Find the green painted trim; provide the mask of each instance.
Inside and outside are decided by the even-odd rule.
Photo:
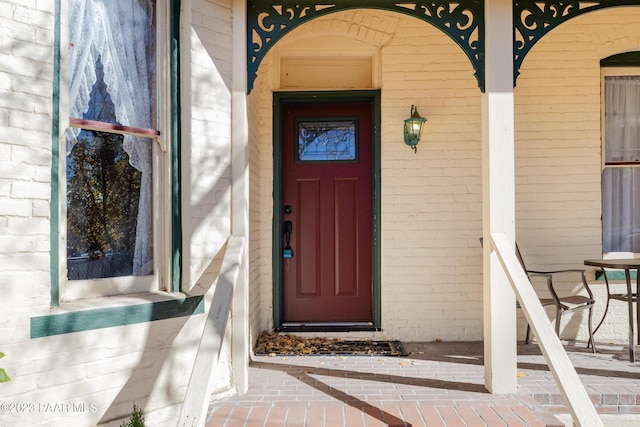
[[[640,52],[636,51],[634,52],[628,52],[610,56],[601,60],[600,63],[601,67],[636,67],[640,66]]]
[[[374,105],[373,118],[373,141],[374,145],[373,160],[373,207],[374,211],[373,226],[373,269],[372,273],[373,285],[372,295],[373,301],[373,321],[375,329],[381,329],[382,325],[381,306],[381,214],[381,114],[381,95],[380,91],[375,91],[373,98]]]
[[[31,339],[70,333],[136,324],[195,315],[204,313],[204,300],[202,296],[194,296],[180,299],[132,305],[123,307],[103,308],[40,316],[31,318]]]
[[[485,92],[485,69],[484,58],[485,50],[484,9],[484,0],[441,0],[419,1],[411,0],[399,3],[382,0],[338,0],[321,4],[313,1],[287,0],[270,1],[258,0],[247,0],[247,74],[248,94],[252,90],[259,66],[271,47],[291,31],[304,23],[327,14],[356,9],[366,9],[383,10],[406,14],[431,24],[449,36],[465,53],[473,66],[480,91]]]
[[[280,184],[282,177],[281,140],[282,142],[281,122],[282,124],[281,103],[287,94],[273,93],[273,104],[274,108],[273,117],[273,176],[274,174],[273,185],[274,213],[272,216],[272,240],[273,244],[272,261],[272,300],[273,322],[276,327],[282,326],[283,320],[283,298],[281,290],[282,277],[281,254],[283,253],[282,222],[282,214],[281,210],[282,202],[282,189]]]
[[[372,119],[373,131],[373,204],[373,244],[372,275],[373,283],[372,296],[374,329],[381,329],[381,189],[381,92],[377,90],[364,90],[360,91],[329,91],[307,92],[274,92],[273,97],[273,153],[274,173],[273,188],[274,210],[272,228],[273,251],[272,256],[272,272],[273,277],[272,290],[273,321],[276,328],[280,327],[283,323],[282,293],[281,289],[282,277],[282,270],[281,255],[283,250],[282,241],[282,191],[280,183],[282,178],[281,145],[281,105],[285,102],[295,102],[306,103],[316,101],[360,101],[373,103],[373,115]]]
[[[61,0],[55,0],[55,7],[54,40],[53,64],[52,120],[52,138],[50,206],[50,302],[52,306],[59,306],[59,266],[58,262],[59,258],[59,222],[60,220],[58,212],[59,204],[59,170],[58,166],[59,160],[59,123],[60,113],[59,109],[60,95],[60,36]]]
[[[551,31],[563,23],[580,15],[594,11],[616,7],[631,6],[640,6],[637,0],[575,0],[569,1],[547,0],[521,0],[513,2],[514,32],[514,87],[520,73],[520,69],[525,58],[535,44]]]
[[[612,271],[607,271],[606,275],[608,280],[615,281],[626,281],[625,272],[623,271],[616,271],[610,270]],[[595,279],[599,281],[603,281],[605,280],[603,272],[600,270],[595,271]],[[630,276],[632,280],[635,280],[637,276],[637,271],[630,271]]]
[[[181,289],[182,275],[182,238],[181,197],[181,131],[180,84],[180,12],[181,0],[171,0],[171,36],[170,44],[171,54],[170,63],[171,85],[172,134],[171,141],[171,218],[171,290],[178,293]]]
[[[181,214],[181,197],[180,182],[181,168],[180,133],[181,123],[179,76],[179,42],[180,0],[172,0],[171,7],[172,20],[171,25],[171,91],[172,125],[171,194],[171,220],[172,236],[171,240],[172,266],[171,291],[180,292],[182,266],[181,255],[182,251]],[[59,291],[60,275],[58,262],[60,255],[59,241],[58,237],[60,232],[58,208],[59,202],[59,161],[60,151],[59,128],[60,112],[59,108],[60,98],[60,28],[61,0],[55,0],[54,48],[53,69],[52,148],[51,183],[50,224],[50,277],[51,285],[50,289],[52,306],[59,306]]]

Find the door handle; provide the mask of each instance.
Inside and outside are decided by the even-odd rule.
[[[291,248],[290,244],[290,240],[292,232],[292,221],[288,220],[284,222],[284,226],[283,226],[285,241],[285,246],[283,252],[283,258],[287,259],[288,258],[292,258],[293,254],[292,248]]]

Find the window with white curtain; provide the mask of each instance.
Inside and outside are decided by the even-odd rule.
[[[603,134],[604,138],[602,184],[602,218],[603,254],[611,256],[633,256],[640,253],[640,68],[603,68]]]
[[[154,212],[158,202],[154,194],[154,180],[160,182],[158,162],[161,157],[157,142],[159,138],[157,54],[156,0],[68,0],[69,24],[68,84],[69,126],[66,131],[66,265],[68,289],[72,297],[147,291],[157,289],[156,266],[154,258],[154,242],[158,243]],[[92,292],[80,291],[73,284]]]

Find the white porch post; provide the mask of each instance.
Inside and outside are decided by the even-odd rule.
[[[483,143],[483,230],[485,244],[483,248],[484,322],[485,386],[490,393],[514,393],[517,387],[516,302],[514,294],[507,277],[492,247],[490,232],[505,233],[513,243],[515,234],[514,128],[513,67],[513,8],[511,0],[485,0],[485,92],[482,97]]]
[[[234,0],[232,7],[233,27],[232,31],[233,57],[232,67],[233,71],[231,116],[231,145],[232,195],[231,234],[235,236],[243,236],[245,248],[243,252],[239,275],[231,310],[233,378],[239,394],[245,394],[248,389],[248,367],[250,355],[249,312],[249,283],[248,274],[249,264],[248,260],[249,232],[248,143],[247,92],[246,37],[246,0]]]

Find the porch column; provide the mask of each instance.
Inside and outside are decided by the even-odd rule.
[[[491,244],[490,232],[506,233],[513,245],[515,235],[514,129],[513,66],[513,6],[511,0],[485,0],[485,92],[482,97],[483,145],[483,233],[484,237],[483,254],[483,286],[485,386],[490,393],[515,393],[517,387],[516,302],[513,290]]]
[[[244,248],[237,285],[233,296],[231,313],[232,341],[232,370],[233,380],[239,394],[245,394],[248,389],[248,367],[250,355],[249,312],[249,261],[249,236],[248,141],[246,38],[246,25],[247,19],[246,0],[234,0],[232,6],[232,16],[233,22],[232,37],[233,55],[232,66],[233,72],[231,106],[231,170],[232,174],[231,213],[231,234],[244,237]]]

